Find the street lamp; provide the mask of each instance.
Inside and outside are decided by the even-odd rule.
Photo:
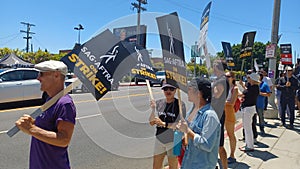
[[[83,30],[84,29],[82,25],[80,24],[79,23],[78,27],[74,27],[74,30],[78,30],[78,44],[80,44],[80,30]]]

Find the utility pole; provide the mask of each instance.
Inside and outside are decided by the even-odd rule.
[[[84,29],[82,25],[80,24],[79,23],[78,27],[74,27],[74,30],[78,30],[78,43],[80,46],[80,30],[83,30]]]
[[[272,23],[271,44],[275,44],[276,48],[279,40],[278,32],[279,28],[280,12],[281,0],[274,0],[273,16]],[[274,85],[276,74],[276,51],[273,58],[269,58],[269,65],[268,72],[273,71],[274,71],[273,76],[270,77]],[[271,96],[270,97],[269,102],[271,106],[275,109],[276,109],[274,91],[274,87],[273,87]]]
[[[140,45],[140,15],[141,11],[145,11],[148,10],[140,5],[145,4],[143,5],[147,4],[147,0],[136,0],[139,2],[137,3],[131,3],[132,7],[133,5],[133,9],[136,8],[137,10],[137,32],[136,37],[137,39],[136,44],[139,45]]]
[[[28,54],[29,50],[29,39],[31,39],[33,38],[29,35],[34,34],[36,34],[34,32],[30,32],[30,27],[32,26],[36,26],[34,24],[22,22],[20,23],[27,26],[27,30],[26,31],[22,30],[19,31],[22,33],[26,33],[26,37],[24,37],[22,38],[27,40],[26,43],[26,51]]]

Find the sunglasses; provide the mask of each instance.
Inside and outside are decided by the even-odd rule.
[[[39,76],[42,77],[48,74],[49,76],[50,72],[39,72]]]
[[[39,72],[39,76],[42,77],[46,74],[43,72]]]
[[[166,87],[162,89],[165,91],[171,90],[169,91],[175,91],[175,88],[170,87]]]
[[[227,78],[231,78],[230,74],[229,76],[226,75]]]

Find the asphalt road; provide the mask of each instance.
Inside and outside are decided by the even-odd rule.
[[[148,125],[148,117],[150,112],[149,105],[149,95],[146,86],[132,86],[130,87],[120,87],[120,91],[114,91],[109,93],[97,102],[90,93],[76,94],[72,95],[76,105],[77,111],[77,117],[75,129],[69,149],[69,153],[72,169],[97,169],[101,168],[114,169],[130,169],[151,168],[152,164],[152,159],[155,128]],[[28,169],[30,136],[20,132],[11,138],[5,134],[13,125],[16,120],[23,114],[29,114],[34,111],[38,107],[24,107],[26,108],[0,110],[0,169]],[[157,99],[163,97],[160,87],[153,87],[154,98]],[[186,99],[186,95],[182,92],[182,100],[188,104]]]

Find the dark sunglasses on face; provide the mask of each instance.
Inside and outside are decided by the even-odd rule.
[[[42,77],[47,75],[48,74],[49,76],[49,72],[39,72],[39,76]]]
[[[43,72],[39,72],[39,76],[41,77],[45,75],[45,73]]]
[[[165,91],[169,91],[167,90],[173,91],[176,89],[171,87],[170,87],[166,87],[162,89]]]

